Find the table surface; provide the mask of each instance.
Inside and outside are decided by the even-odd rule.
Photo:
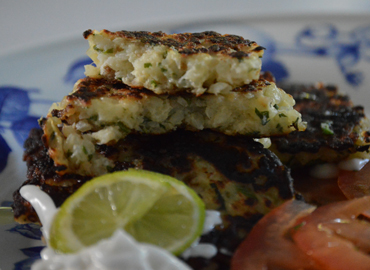
[[[165,0],[142,0],[130,1],[126,0],[98,1],[67,0],[59,1],[33,0],[15,0],[13,1],[0,1],[0,20],[1,46],[0,55],[6,54],[32,46],[36,46],[51,40],[56,40],[67,37],[80,36],[84,30],[90,29],[135,30],[157,30],[154,25],[173,24],[179,24],[190,21],[194,22],[212,19],[242,18],[246,17],[253,18],[264,16],[300,16],[306,14],[370,14],[370,0],[313,0],[309,1],[267,0],[254,1],[240,0],[188,0],[184,1],[176,0],[169,1]]]

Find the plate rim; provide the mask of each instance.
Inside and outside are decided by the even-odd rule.
[[[226,23],[226,24],[247,22],[258,23],[262,21],[265,23],[270,23],[273,21],[279,21],[306,20],[311,18],[314,21],[318,19],[327,19],[328,21],[341,18],[347,20],[357,19],[360,20],[368,20],[370,15],[368,12],[358,13],[350,13],[340,12],[330,13],[326,12],[315,14],[306,13],[286,14],[268,14],[262,16],[258,14],[246,17],[237,12],[234,18],[231,13],[227,16],[216,17],[217,14],[204,18],[193,20],[190,18],[181,18],[176,20],[173,24],[169,24],[169,17],[161,18],[150,22],[150,26],[148,26],[148,22],[144,21],[138,22],[131,22],[127,24],[124,30],[133,31],[157,31],[161,30],[160,27],[166,30],[171,29],[191,27],[200,24],[219,24]],[[83,39],[83,32],[89,29],[82,29],[78,32],[74,31],[42,39],[28,43],[10,50],[0,51],[0,59],[14,56],[19,53],[25,53],[40,48],[47,47],[62,43],[77,42],[79,36],[82,43]],[[108,29],[111,31],[117,31],[122,30],[122,23],[112,24],[97,30]]]

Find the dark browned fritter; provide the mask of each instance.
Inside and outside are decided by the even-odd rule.
[[[218,227],[207,235],[202,236],[201,242],[212,243],[218,247],[219,253],[211,259],[191,258],[186,261],[195,269],[228,269],[232,254],[256,222],[271,209],[293,197],[292,180],[288,171],[274,154],[252,139],[241,136],[233,137],[210,131],[195,132],[177,131],[168,134],[160,135],[142,135],[132,134],[113,147],[106,145],[101,145],[97,150],[113,160],[117,160],[115,170],[124,170],[131,167],[149,170],[170,175],[186,183],[189,187],[193,188],[206,204],[206,208],[221,211],[223,218],[223,225]],[[36,184],[53,198],[57,207],[89,178],[66,174],[62,176],[58,175],[41,141],[42,130],[33,130],[25,144],[25,157],[28,167],[27,181],[23,184]],[[22,198],[17,190],[14,194],[14,210],[15,218],[21,222],[37,222],[38,218],[31,206]]]
[[[295,109],[302,114],[302,120],[307,122],[307,129],[302,132],[298,132],[294,131],[287,135],[282,137],[273,137],[271,150],[275,152],[283,162],[290,167],[311,165],[319,162],[337,162],[346,158],[356,153],[362,153],[364,157],[368,156],[370,140],[369,123],[364,114],[364,108],[361,106],[353,106],[349,96],[339,94],[336,86],[321,84],[311,85],[283,84],[285,85],[278,85],[283,88],[287,93],[292,95],[296,102]]]
[[[139,31],[122,31],[112,32],[108,30],[102,30],[101,32],[114,37],[119,37],[131,40],[137,40],[144,44],[147,44],[152,46],[157,45],[163,45],[176,50],[181,54],[187,55],[199,53],[223,53],[236,58],[241,58],[247,56],[247,53],[240,50],[240,48],[247,46],[248,47],[256,46],[255,42],[236,35],[222,35],[213,31],[207,31],[199,33],[189,33],[167,34],[161,31],[157,32]],[[83,33],[85,39],[94,34],[92,30],[88,30]],[[265,50],[265,48],[261,46],[257,46],[252,50],[256,52]],[[236,51],[231,53],[229,51],[230,48]]]
[[[41,189],[51,196],[57,207],[58,207],[85,182],[91,178],[88,178],[76,175],[68,175],[68,174],[61,176],[55,173],[59,169],[54,166],[54,162],[49,156],[45,147],[41,139],[43,133],[41,129],[32,129],[27,139],[24,144],[25,149],[23,158],[27,165],[27,180],[22,185],[22,186],[30,184],[40,186]],[[19,189],[13,193],[13,208],[15,220],[20,223],[39,223],[39,218],[29,202],[25,201],[20,194]]]

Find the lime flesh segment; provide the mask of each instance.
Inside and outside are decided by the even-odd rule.
[[[108,238],[119,228],[125,230],[140,242],[150,243],[161,247],[175,254],[179,254],[187,248],[202,232],[205,214],[204,204],[194,191],[180,181],[168,176],[152,172],[136,170],[131,170],[109,174],[95,178],[85,184],[65,201],[55,218],[51,228],[50,239],[50,245],[56,250],[63,253],[71,253],[96,243],[102,239]]]

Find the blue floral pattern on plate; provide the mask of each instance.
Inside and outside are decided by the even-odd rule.
[[[29,248],[21,249],[22,253],[28,257],[27,259],[20,261],[14,264],[14,270],[27,270],[31,269],[32,264],[37,260],[41,258],[40,255],[41,250],[45,247],[41,246],[37,246],[39,247],[33,247]]]
[[[41,240],[42,234],[41,229],[40,231],[40,226],[33,224],[17,224],[12,228],[8,230],[9,232],[13,233],[17,233],[25,237],[36,240]]]
[[[36,260],[40,259],[40,253],[44,246],[37,246],[28,248],[20,249],[22,253],[28,257],[28,258],[15,263],[14,266],[14,270],[30,270],[31,266]],[[41,240],[42,234],[39,225],[33,224],[15,224],[13,227],[7,230],[8,232],[18,234],[24,237],[29,238],[35,240]],[[13,203],[9,201],[3,201],[0,205],[4,207],[9,207]]]
[[[32,101],[29,96],[29,92],[38,92],[38,90],[28,90],[13,86],[0,86],[0,173],[6,167],[9,154],[11,152],[11,148],[1,134],[7,129],[11,130],[18,144],[22,145],[28,136],[30,130],[35,127],[39,127],[37,121],[39,117],[29,115],[30,106]],[[46,100],[35,100],[35,102],[51,102]]]
[[[296,37],[296,48],[303,54],[331,57],[336,61],[338,66],[346,81],[353,86],[358,86],[362,84],[364,79],[363,73],[356,68],[361,60],[370,61],[370,25],[360,27],[348,32],[340,32],[334,25],[328,24],[319,24],[321,25],[308,26],[298,33]]]

